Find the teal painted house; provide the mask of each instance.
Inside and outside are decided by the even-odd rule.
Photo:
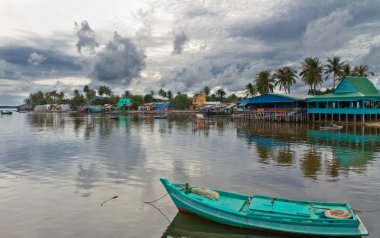
[[[336,121],[340,122],[345,121],[362,122],[378,120],[380,113],[380,93],[373,84],[373,83],[366,78],[362,77],[345,77],[337,87],[334,93],[312,97],[307,99],[308,119],[314,121]]]
[[[118,101],[117,105],[117,109],[120,109],[124,107],[125,106],[131,106],[131,99],[129,98],[122,98]]]

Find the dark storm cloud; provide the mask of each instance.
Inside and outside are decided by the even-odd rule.
[[[292,4],[288,4],[285,6],[278,6],[283,9],[275,9],[271,16],[267,18],[257,21],[259,20],[253,18],[247,21],[241,21],[234,24],[229,29],[231,37],[239,37],[256,38],[268,42],[277,41],[296,40],[301,38],[305,31],[308,24],[314,20],[329,14],[329,13],[347,5],[349,1],[337,1],[325,3],[321,6],[320,2],[314,1],[303,1]]]
[[[130,39],[122,36],[115,32],[112,40],[108,43],[104,49],[98,52],[92,57],[84,61],[84,66],[89,72],[90,77],[97,79],[97,80],[114,84],[129,84],[131,80],[139,76],[141,71],[145,66],[145,56],[141,49]]]
[[[89,52],[94,52],[95,48],[99,45],[97,41],[96,40],[94,31],[91,29],[87,21],[83,20],[80,24],[80,27],[78,23],[74,23],[77,30],[76,34],[78,38],[78,42],[76,44],[78,52],[81,53],[82,48],[86,48],[91,51]]]
[[[12,46],[0,47],[0,61],[2,61],[5,66],[0,68],[0,77],[14,79],[20,78],[20,74],[27,77],[49,76],[53,74],[54,76],[61,75],[66,75],[81,72],[81,66],[75,63],[76,59],[75,57],[69,56],[62,53],[49,50],[33,48],[34,47]]]
[[[173,54],[180,54],[182,53],[184,44],[188,41],[188,39],[187,35],[183,32],[176,35],[175,35],[173,43]]]

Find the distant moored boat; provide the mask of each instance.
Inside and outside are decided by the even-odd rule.
[[[12,111],[6,111],[8,110],[5,111],[1,110],[1,114],[8,114],[8,115],[12,114]]]

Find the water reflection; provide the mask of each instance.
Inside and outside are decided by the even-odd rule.
[[[378,156],[380,141],[380,135],[377,128],[367,128],[363,126],[345,126],[345,130],[339,131],[325,131],[315,130],[312,125],[304,124],[293,124],[256,122],[237,126],[237,133],[238,137],[244,138],[249,147],[255,150],[258,157],[258,162],[265,164],[273,164],[277,166],[289,166],[298,164],[303,176],[308,179],[316,180],[320,174],[325,172],[331,179],[337,178],[342,171],[347,169],[354,168],[356,172],[364,172],[371,161]]]
[[[307,151],[303,154],[301,162],[301,167],[303,174],[306,178],[317,179],[317,175],[318,173],[321,169],[321,153],[320,153],[315,145],[310,145],[310,146]]]
[[[200,217],[184,213],[179,212],[174,218],[161,237],[163,238],[176,237],[184,237],[188,238],[192,237],[203,238],[230,238],[234,237],[239,238],[239,237],[250,238],[278,237],[293,237],[291,236],[281,235],[256,231],[239,229],[230,227],[206,220]]]
[[[380,144],[380,135],[377,134],[377,130],[367,130],[366,132],[364,125],[359,131],[361,133],[356,133],[358,130],[357,126],[353,126],[351,130],[343,131],[320,131],[312,130],[308,131],[308,140],[311,143],[320,147],[329,147],[332,149],[332,153],[335,160],[339,160],[334,164],[339,164],[339,167],[347,169],[351,167],[364,171],[368,163],[374,159],[378,152],[378,147]],[[368,133],[374,132],[374,134],[370,134]]]
[[[1,118],[3,125],[0,140],[0,190],[0,208],[7,216],[0,217],[1,229],[4,237],[24,237],[28,234],[39,234],[47,230],[61,230],[55,237],[88,237],[123,236],[127,229],[129,237],[156,237],[166,229],[165,220],[152,214],[141,201],[157,198],[162,195],[163,189],[157,178],[165,176],[175,181],[190,181],[195,184],[248,194],[260,194],[312,200],[349,200],[353,207],[370,210],[379,207],[379,171],[380,129],[346,125],[342,131],[318,131],[311,125],[304,124],[243,122],[229,118],[212,118],[215,123],[202,128],[195,128],[187,115],[169,115],[167,120],[155,120],[152,115],[133,114],[119,115],[116,120],[102,114],[61,113],[38,114],[30,113]],[[194,218],[184,219],[178,214],[163,236],[220,237],[255,237],[268,236],[261,233],[240,231]],[[363,214],[362,218],[372,233],[378,236],[375,215]],[[160,206],[172,219],[177,211],[170,201],[170,205],[163,200]],[[100,202],[114,195],[119,195],[118,199],[99,210]],[[61,212],[62,216],[52,216]],[[17,235],[17,230],[23,234]]]

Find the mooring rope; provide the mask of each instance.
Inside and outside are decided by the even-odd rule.
[[[150,204],[157,201],[161,200],[163,198],[169,194],[167,193],[165,194],[159,198],[152,201],[144,201],[144,203]]]
[[[354,211],[354,212],[361,213],[365,213],[376,212],[380,211],[380,209],[368,210],[364,210],[354,209],[350,209]]]
[[[158,210],[166,219],[169,223],[170,225],[171,221],[170,220],[165,213],[161,211],[158,207],[153,204],[151,204],[160,200],[169,194],[167,193],[165,194],[159,198],[151,201],[145,201],[143,202],[149,205],[150,205]]]

